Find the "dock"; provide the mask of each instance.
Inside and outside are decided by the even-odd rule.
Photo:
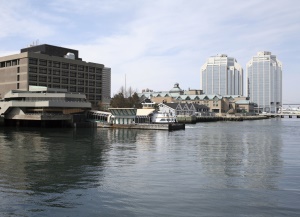
[[[194,124],[200,122],[207,122],[226,121],[236,121],[255,120],[259,120],[271,118],[269,116],[255,115],[253,116],[192,116],[187,116],[185,117],[183,116],[177,119],[179,123]]]
[[[105,124],[97,123],[97,127],[112,128],[134,129],[151,130],[166,130],[170,131],[179,130],[184,130],[185,128],[185,124],[179,123],[160,124]]]

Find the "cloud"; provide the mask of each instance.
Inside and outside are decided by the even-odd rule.
[[[46,43],[78,49],[82,58],[87,61],[102,63],[112,68],[112,93],[116,92],[124,83],[126,73],[128,85],[140,90],[146,88],[157,90],[167,90],[172,88],[175,82],[179,82],[182,89],[193,88],[200,88],[200,69],[209,56],[224,53],[236,59],[244,69],[251,57],[261,50],[268,50],[275,54],[282,61],[287,73],[296,74],[297,69],[289,59],[298,60],[296,56],[300,47],[298,40],[300,32],[300,16],[298,12],[300,8],[300,2],[289,0],[284,1],[275,0],[270,4],[266,4],[259,0],[254,0],[246,2],[235,0],[220,1],[178,0],[145,1],[131,0],[126,1],[116,0],[112,1],[106,0],[99,1],[93,0],[85,1],[63,0],[54,0],[49,2],[31,1],[18,1],[12,0],[9,5],[0,4],[6,7],[4,14],[0,15],[3,21],[0,26],[3,30],[0,34],[0,40],[4,41],[13,36],[28,39],[28,38],[39,39]],[[284,93],[287,98],[293,92],[292,88],[286,85]],[[17,28],[9,28],[13,25]]]

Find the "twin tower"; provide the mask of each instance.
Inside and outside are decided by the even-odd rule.
[[[247,77],[246,82],[247,95],[252,103],[257,104],[257,110],[261,112],[277,112],[282,105],[282,63],[276,59],[276,56],[271,54],[271,52],[264,51],[262,52],[258,52],[256,56],[253,56],[251,60],[247,63],[246,70]],[[244,87],[243,83],[244,83],[243,69],[237,62],[235,58],[229,57],[225,54],[210,57],[207,61],[201,68],[201,85],[202,89],[205,94],[219,94],[224,96],[229,95],[244,95],[243,89]]]

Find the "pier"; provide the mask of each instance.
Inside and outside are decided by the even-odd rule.
[[[266,116],[270,118],[279,118],[277,117],[284,118],[294,118],[292,117],[300,118],[300,114],[299,113],[295,114],[296,113],[292,114],[294,113],[275,113],[277,114],[271,113],[266,113],[268,114],[264,114],[260,116]]]
[[[271,118],[269,116],[255,115],[253,116],[189,116],[183,117],[185,116],[177,117],[179,123],[183,123],[194,124],[198,122],[206,122],[225,121],[235,121],[254,120],[259,120]]]
[[[124,124],[126,125],[119,124],[115,124],[107,126],[107,125],[103,127],[114,128],[118,128],[135,129],[152,130],[166,130],[170,131],[179,130],[183,130],[185,129],[185,125],[183,124],[169,123],[171,124],[129,124],[131,125]],[[102,127],[103,125],[100,124],[96,126],[98,127]]]

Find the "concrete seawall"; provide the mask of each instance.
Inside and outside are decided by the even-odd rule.
[[[202,122],[219,121],[236,121],[253,120],[258,120],[267,119],[270,117],[262,116],[223,116],[217,117],[217,116],[215,117],[197,117],[197,122]]]
[[[194,124],[198,122],[207,122],[224,121],[235,121],[254,120],[258,120],[267,119],[270,117],[264,116],[260,116],[256,115],[258,116],[196,116],[183,116],[177,117],[179,123],[183,123]]]

